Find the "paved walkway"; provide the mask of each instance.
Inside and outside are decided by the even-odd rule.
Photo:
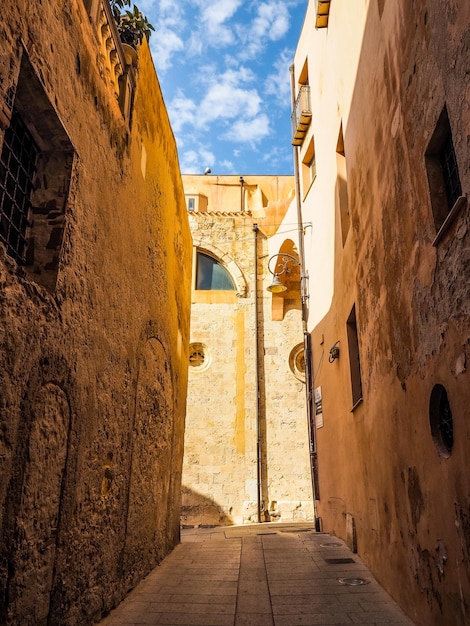
[[[271,524],[183,530],[181,544],[128,595],[124,601],[101,622],[101,626],[167,625],[202,626],[279,626],[347,624],[402,626],[413,624],[379,585],[357,555],[353,554],[341,540],[324,533],[315,533],[310,524]],[[367,584],[358,584],[363,579]]]

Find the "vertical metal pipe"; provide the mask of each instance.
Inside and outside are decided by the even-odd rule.
[[[317,488],[318,488],[316,454],[315,420],[314,405],[314,395],[312,370],[313,358],[311,347],[311,339],[308,329],[307,321],[308,317],[307,301],[309,296],[308,291],[308,276],[305,266],[305,255],[303,222],[300,189],[298,148],[294,144],[293,152],[295,187],[298,229],[299,254],[301,277],[302,322],[304,338],[304,352],[306,368],[306,394],[308,427],[310,454],[310,464],[315,525],[318,531],[317,524],[316,499],[318,495]],[[292,111],[294,111],[295,103],[295,84],[294,63],[290,67],[291,89]]]
[[[255,369],[256,401],[255,405],[256,419],[256,430],[257,440],[256,444],[257,458],[257,511],[258,523],[261,523],[261,435],[260,412],[260,396],[259,373],[259,323],[258,300],[258,225],[253,223],[254,243],[254,314],[255,336]]]

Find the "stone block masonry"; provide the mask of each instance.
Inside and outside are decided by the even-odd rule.
[[[253,524],[261,516],[263,521],[288,521],[314,518],[310,467],[305,385],[290,368],[290,354],[294,347],[303,341],[300,304],[300,280],[286,294],[286,300],[265,291],[273,277],[267,269],[268,258],[279,246],[294,245],[289,235],[279,234],[272,244],[269,239],[279,230],[292,232],[292,226],[280,227],[283,221],[293,221],[287,212],[292,203],[293,178],[289,176],[243,176],[244,200],[240,206],[240,176],[201,176],[183,175],[186,196],[198,210],[189,212],[196,258],[199,253],[207,254],[226,270],[235,285],[233,291],[198,288],[196,264],[192,293],[191,324],[191,343],[204,352],[203,363],[195,359],[189,373],[183,478],[182,522],[184,526],[226,525],[233,523]],[[257,243],[255,268],[254,223],[259,223],[261,231]],[[276,297],[281,299],[281,318],[273,314]],[[260,434],[258,447],[257,413],[259,417]]]

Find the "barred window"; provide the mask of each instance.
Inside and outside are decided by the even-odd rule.
[[[456,201],[462,194],[462,190],[454,147],[451,134],[449,133],[439,153],[439,159],[442,169],[445,189],[448,207],[452,208]]]
[[[19,265],[26,262],[27,239],[26,235],[29,224],[29,217],[31,205],[30,201],[37,159],[39,151],[33,138],[16,111],[12,117],[10,126],[6,131],[0,161],[0,208],[1,212],[0,225],[0,239],[5,245],[8,253]]]
[[[439,231],[446,221],[462,194],[462,190],[457,161],[447,109],[445,106],[438,120],[425,154],[425,161],[430,193],[431,202],[436,231]]]
[[[56,285],[74,156],[74,150],[70,140],[31,63],[26,51],[22,51],[18,82],[10,87],[8,126],[5,131],[1,144],[0,165],[0,243],[11,258],[23,267],[25,277],[43,286],[52,293]]]

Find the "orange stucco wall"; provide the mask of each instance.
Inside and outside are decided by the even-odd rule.
[[[313,289],[308,322],[312,335],[315,386],[322,387],[324,427],[316,429],[320,487],[318,510],[324,528],[351,541],[384,585],[418,624],[468,624],[470,596],[470,485],[468,472],[470,403],[469,365],[470,351],[470,222],[468,204],[465,200],[443,237],[437,242],[425,158],[425,154],[443,107],[447,107],[463,192],[468,195],[470,184],[468,141],[470,125],[468,74],[470,6],[464,1],[445,3],[429,0],[417,4],[406,1],[353,3],[337,0],[331,3],[328,28],[315,31],[312,25],[315,3],[310,2],[295,61],[297,80],[307,59],[312,97],[312,120],[306,142],[314,135],[318,176],[302,202],[304,221],[311,220],[313,234],[306,236],[307,264]],[[448,459],[439,454],[430,431],[430,394],[437,383],[446,388],[453,418],[454,445]],[[362,382],[362,401],[353,409],[350,371],[352,357],[347,338],[347,320],[355,304]],[[345,233],[341,219],[340,172],[337,149],[342,124],[346,169],[349,230]],[[340,357],[329,363],[329,349],[339,340]]]
[[[174,139],[147,44],[142,45],[138,57],[132,119],[123,116],[100,48],[97,27],[81,1],[34,3],[34,8],[9,0],[2,4],[0,66],[0,111],[10,107],[12,93],[22,93],[25,120],[46,141],[45,132],[59,128],[74,159],[69,182],[46,205],[34,195],[32,223],[43,218],[63,224],[63,243],[48,241],[57,259],[57,280],[42,284],[43,266],[26,267],[26,272],[0,247],[1,410],[0,421],[0,622],[7,624],[92,624],[119,602],[128,590],[168,553],[179,539],[180,490],[188,356],[191,261],[191,242]],[[28,84],[17,86],[21,57],[29,66],[42,99],[35,104]],[[46,193],[52,178],[39,177],[35,185]],[[1,115],[0,148],[9,122]]]

